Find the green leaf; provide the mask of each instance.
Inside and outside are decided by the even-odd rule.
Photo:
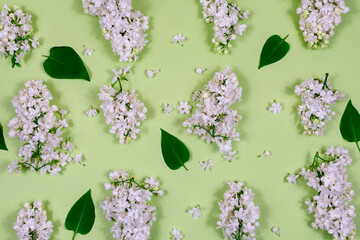
[[[58,79],[82,79],[90,81],[90,78],[88,72],[79,55],[75,51],[75,50],[70,47],[66,46],[59,47],[54,47],[50,49],[50,56],[44,56],[48,58],[44,61],[43,66],[46,73],[52,77]]]
[[[182,143],[179,139],[165,131],[166,130],[161,129],[161,144],[162,154],[165,162],[168,167],[173,170],[177,170],[178,169],[182,166],[187,170],[189,170],[185,167],[184,163],[188,161],[190,157],[190,153],[188,149],[183,142]]]
[[[91,189],[87,192],[73,205],[68,214],[65,221],[65,225],[66,229],[74,231],[74,234],[72,239],[75,239],[76,234],[79,233],[83,235],[84,235],[88,234],[91,230],[94,224],[95,218],[95,210],[93,201],[91,195]]]
[[[15,54],[14,54],[11,59],[12,64],[12,68],[14,68],[16,66],[20,67],[22,66],[18,63],[16,63],[16,59]]]
[[[0,149],[5,150],[7,151],[8,149],[6,145],[5,140],[3,134],[3,128],[1,124],[0,125]]]
[[[352,104],[351,100],[349,100],[349,101],[342,116],[340,123],[340,131],[343,138],[345,140],[349,142],[355,142],[358,148],[358,149],[360,153],[360,149],[358,143],[360,139],[360,116],[358,111]]]
[[[261,53],[260,60],[258,68],[259,69],[265,66],[276,62],[282,59],[288,52],[290,48],[290,45],[285,41],[286,39],[289,35],[282,39],[280,36],[276,35],[272,35],[272,36],[268,38],[263,47]]]

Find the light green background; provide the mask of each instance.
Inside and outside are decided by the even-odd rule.
[[[152,202],[157,208],[157,219],[152,228],[152,240],[169,239],[169,232],[173,227],[181,228],[186,240],[222,239],[221,231],[215,229],[219,210],[217,204],[226,188],[226,182],[230,180],[244,181],[255,192],[255,203],[261,207],[260,227],[256,232],[256,238],[261,240],[278,239],[270,230],[272,226],[279,226],[282,239],[292,240],[315,239],[332,239],[327,233],[311,228],[310,224],[312,217],[307,213],[304,201],[314,194],[304,183],[297,185],[286,183],[284,179],[288,173],[309,165],[315,152],[331,145],[342,145],[349,149],[354,161],[347,173],[356,193],[360,194],[360,156],[354,144],[343,141],[338,128],[341,115],[350,97],[360,110],[359,82],[360,78],[360,55],[359,0],[346,1],[352,11],[343,17],[343,22],[337,29],[328,49],[316,51],[306,48],[298,27],[298,17],[295,12],[300,1],[290,0],[242,0],[240,6],[251,11],[245,35],[235,41],[229,55],[223,56],[213,53],[211,43],[212,25],[202,20],[200,0],[134,0],[134,7],[150,17],[150,28],[147,32],[150,41],[140,56],[139,61],[132,64],[133,74],[129,75],[130,82],[125,84],[126,89],[134,88],[148,109],[147,119],[141,125],[142,132],[137,140],[128,145],[118,145],[114,135],[109,134],[102,111],[97,117],[88,118],[84,113],[90,105],[99,107],[98,93],[101,86],[110,82],[113,68],[118,68],[122,65],[113,54],[110,43],[102,37],[97,18],[83,13],[81,0],[17,0],[8,0],[7,5],[17,4],[33,16],[35,35],[40,38],[41,46],[26,57],[22,68],[11,69],[10,59],[0,59],[0,121],[4,126],[5,135],[9,130],[6,123],[16,115],[10,101],[29,79],[44,79],[54,97],[52,103],[69,110],[70,129],[67,133],[77,146],[76,151],[84,154],[86,158],[86,167],[74,165],[67,166],[60,176],[49,176],[27,171],[12,175],[7,173],[7,167],[17,156],[20,141],[6,137],[9,152],[0,151],[0,240],[17,239],[12,225],[19,210],[25,202],[40,200],[44,202],[50,218],[55,224],[53,239],[71,239],[72,233],[63,228],[66,214],[76,200],[91,187],[96,207],[96,220],[93,230],[86,236],[79,235],[76,239],[99,240],[113,238],[109,232],[112,223],[106,221],[99,206],[109,193],[105,191],[103,185],[108,179],[108,173],[115,169],[127,169],[139,179],[151,175],[159,178],[165,193],[164,197],[155,197]],[[229,164],[221,158],[216,145],[208,145],[196,136],[186,134],[186,129],[180,126],[185,117],[175,112],[169,115],[161,113],[161,106],[165,101],[175,107],[180,100],[190,100],[192,92],[206,84],[216,71],[223,69],[228,64],[236,74],[243,89],[243,102],[235,107],[244,116],[239,125],[241,140],[233,145],[238,152],[238,159]],[[346,95],[346,99],[332,107],[338,115],[330,122],[324,136],[320,137],[302,135],[296,110],[300,100],[293,92],[294,86],[306,78],[322,76],[329,71],[331,84]],[[91,74],[91,82],[76,80],[53,80],[43,71],[42,62],[52,46],[70,45],[80,53],[83,44],[96,50],[93,56],[81,55]],[[179,137],[191,150],[191,159],[187,164],[188,172],[183,169],[176,171],[169,170],[163,161],[160,146],[160,127]],[[287,36],[292,49],[281,62],[257,70],[260,52],[264,42],[272,34]],[[277,116],[266,110],[274,99],[283,104],[284,110]],[[204,215],[196,221],[185,211],[199,203]],[[215,168],[210,172],[201,172],[199,161],[214,159]],[[180,32],[187,37],[182,48],[171,43],[172,36]],[[148,79],[144,73],[149,68],[162,70],[154,79]],[[194,68],[202,66],[208,69],[203,75],[195,75]],[[256,158],[267,148],[273,155],[266,158]],[[360,196],[356,195],[353,201],[359,216]],[[357,217],[355,221],[359,227],[360,221]]]

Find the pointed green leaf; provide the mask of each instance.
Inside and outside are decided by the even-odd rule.
[[[52,77],[58,79],[82,79],[90,81],[90,78],[87,70],[83,62],[80,57],[75,51],[75,50],[70,47],[66,46],[62,46],[60,47],[54,47],[50,49],[50,54],[44,62],[43,65],[45,72]]]
[[[21,67],[20,63],[16,63],[16,59],[15,54],[14,54],[11,59],[12,64],[12,68],[14,68],[16,66]]]
[[[282,59],[288,52],[290,48],[290,45],[285,41],[286,39],[289,35],[282,39],[280,36],[276,35],[272,35],[272,36],[268,38],[263,47],[261,53],[260,60],[258,68],[259,69],[265,66],[276,62]]]
[[[65,221],[65,225],[66,229],[74,231],[73,239],[75,239],[76,234],[79,233],[83,235],[84,235],[88,234],[91,230],[94,224],[95,218],[95,210],[93,201],[91,195],[91,189],[87,192],[73,205],[68,214]]]
[[[7,151],[8,149],[6,145],[5,140],[3,134],[3,128],[1,124],[0,125],[0,149],[5,150]]]
[[[359,140],[360,142],[360,116],[358,111],[352,104],[351,100],[349,100],[349,101],[342,116],[340,123],[340,131],[343,138],[345,140],[349,142],[355,142],[359,149],[358,142]]]
[[[184,163],[188,161],[190,157],[190,153],[188,149],[183,142],[182,143],[179,139],[165,131],[166,130],[161,129],[161,144],[162,154],[165,162],[168,167],[173,170],[177,170],[178,169],[182,166],[187,170],[189,170],[185,167]]]

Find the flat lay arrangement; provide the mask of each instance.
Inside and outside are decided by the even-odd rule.
[[[108,239],[131,240],[166,239],[212,239],[241,240],[270,239],[358,239],[360,201],[358,197],[360,178],[358,174],[360,151],[360,98],[358,94],[360,70],[360,31],[355,20],[360,16],[359,3],[341,0],[274,0],[254,2],[249,0],[144,1],[132,0],[66,0],[59,2],[45,1],[8,0],[0,6],[0,72],[1,79],[0,136],[0,189],[2,196],[0,203],[0,239],[40,240],[57,239]]]

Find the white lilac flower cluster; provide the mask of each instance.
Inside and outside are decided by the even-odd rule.
[[[17,116],[8,122],[8,127],[10,128],[9,137],[16,137],[23,143],[19,150],[19,154],[20,160],[14,160],[8,168],[10,173],[19,173],[20,169],[24,167],[28,167],[33,171],[38,171],[42,174],[49,173],[52,175],[58,175],[62,168],[71,162],[82,163],[82,154],[76,154],[73,158],[71,155],[75,146],[68,140],[64,140],[62,136],[63,130],[68,127],[68,122],[63,116],[68,112],[64,109],[60,109],[55,105],[50,105],[50,101],[53,97],[47,87],[42,80],[30,80],[25,83],[25,88],[19,91],[19,93],[12,101]]]
[[[132,0],[83,0],[83,4],[84,12],[91,15],[99,17],[99,22],[105,39],[110,41],[114,53],[120,56],[119,62],[127,62],[136,61],[138,58],[137,54],[143,50],[148,41],[146,38],[147,34],[143,33],[149,28],[148,23],[149,17],[143,15],[140,11],[136,10],[137,11],[132,10]]]
[[[144,186],[136,182],[134,177],[130,177],[126,171],[122,170],[115,170],[109,174],[110,183],[105,183],[105,189],[111,191],[112,195],[107,197],[100,205],[107,220],[115,222],[111,230],[114,239],[129,240],[138,239],[145,240],[150,238],[150,229],[154,221],[156,221],[156,208],[148,203],[154,194],[161,196],[163,195],[163,191],[159,189],[159,182],[154,177],[146,178]]]
[[[301,97],[302,104],[297,107],[298,114],[301,118],[301,124],[304,129],[304,134],[311,135],[321,136],[326,127],[326,123],[336,114],[330,109],[330,105],[335,103],[339,100],[343,99],[345,95],[340,93],[336,90],[331,88],[328,78],[328,74],[326,74],[323,80],[315,79],[308,79],[304,81],[299,85],[296,86],[294,91],[297,95]]]
[[[49,240],[53,232],[53,225],[52,221],[48,221],[47,218],[46,211],[42,207],[42,201],[35,201],[33,204],[25,203],[24,208],[19,211],[16,222],[14,224],[14,228],[16,231],[18,239],[23,240]]]
[[[224,193],[224,200],[218,203],[221,211],[217,224],[219,229],[220,227],[223,231],[223,235],[226,240],[235,240],[239,239],[254,240],[255,238],[255,231],[259,226],[259,222],[256,221],[260,216],[260,210],[258,206],[254,205],[253,200],[254,194],[251,189],[246,188],[242,182],[233,182],[228,182],[229,189]]]
[[[242,23],[247,19],[249,14],[250,14],[249,10],[244,11],[234,3],[228,3],[227,0],[199,0],[203,8],[203,16],[207,23],[213,22],[214,24],[213,31],[214,29],[214,35],[212,41],[215,45],[215,51],[224,54],[228,54],[228,48],[232,47],[231,41],[236,39],[238,35],[242,36],[244,31],[246,30],[247,25]]]
[[[24,13],[21,9],[16,6],[11,10],[7,5],[4,5],[0,15],[0,54],[4,56],[4,57],[11,56],[12,63],[12,67],[16,66],[21,66],[20,60],[32,49],[36,49],[39,44],[37,37],[29,38],[33,30],[31,23],[31,15]]]
[[[117,71],[113,70],[115,74],[113,78],[111,86],[105,85],[100,89],[99,98],[103,103],[100,106],[106,118],[106,124],[111,126],[109,131],[111,134],[115,134],[121,144],[127,144],[133,139],[137,139],[137,134],[141,132],[139,128],[141,121],[145,120],[147,109],[144,105],[144,103],[139,100],[135,90],[123,91],[121,81],[126,80],[126,76],[130,71],[130,67],[122,67]],[[116,90],[114,87],[118,82],[120,89]]]
[[[214,142],[219,146],[220,153],[224,154],[224,158],[230,161],[234,159],[234,155],[237,151],[232,151],[232,141],[239,141],[239,133],[235,131],[237,123],[242,117],[235,110],[231,109],[231,105],[236,102],[240,102],[241,100],[242,89],[239,85],[239,83],[236,76],[227,65],[224,70],[215,73],[214,77],[210,80],[203,90],[196,91],[193,95],[193,99],[197,104],[197,108],[192,116],[183,122],[182,126],[187,127],[188,134],[192,133],[199,136],[208,143]]]
[[[341,23],[341,14],[346,14],[350,9],[345,4],[344,0],[302,0],[302,5],[296,11],[300,16],[300,20],[299,22],[300,28],[303,32],[304,39],[307,43],[309,48],[317,49],[326,47],[328,45],[330,38],[334,35],[334,31],[335,27]]]
[[[326,150],[324,158],[320,157],[318,153],[316,153],[313,163],[309,169],[303,168],[299,174],[287,180],[290,182],[296,183],[296,178],[302,176],[307,181],[307,185],[311,187],[317,191],[317,194],[311,199],[309,199],[305,202],[308,207],[309,213],[314,213],[315,221],[311,224],[313,228],[318,229],[325,230],[335,238],[342,240],[351,239],[355,234],[356,227],[353,219],[356,217],[354,205],[349,205],[355,192],[349,188],[351,188],[351,183],[347,181],[348,177],[346,167],[350,165],[352,161],[348,151],[340,146],[336,147],[332,146]]]

